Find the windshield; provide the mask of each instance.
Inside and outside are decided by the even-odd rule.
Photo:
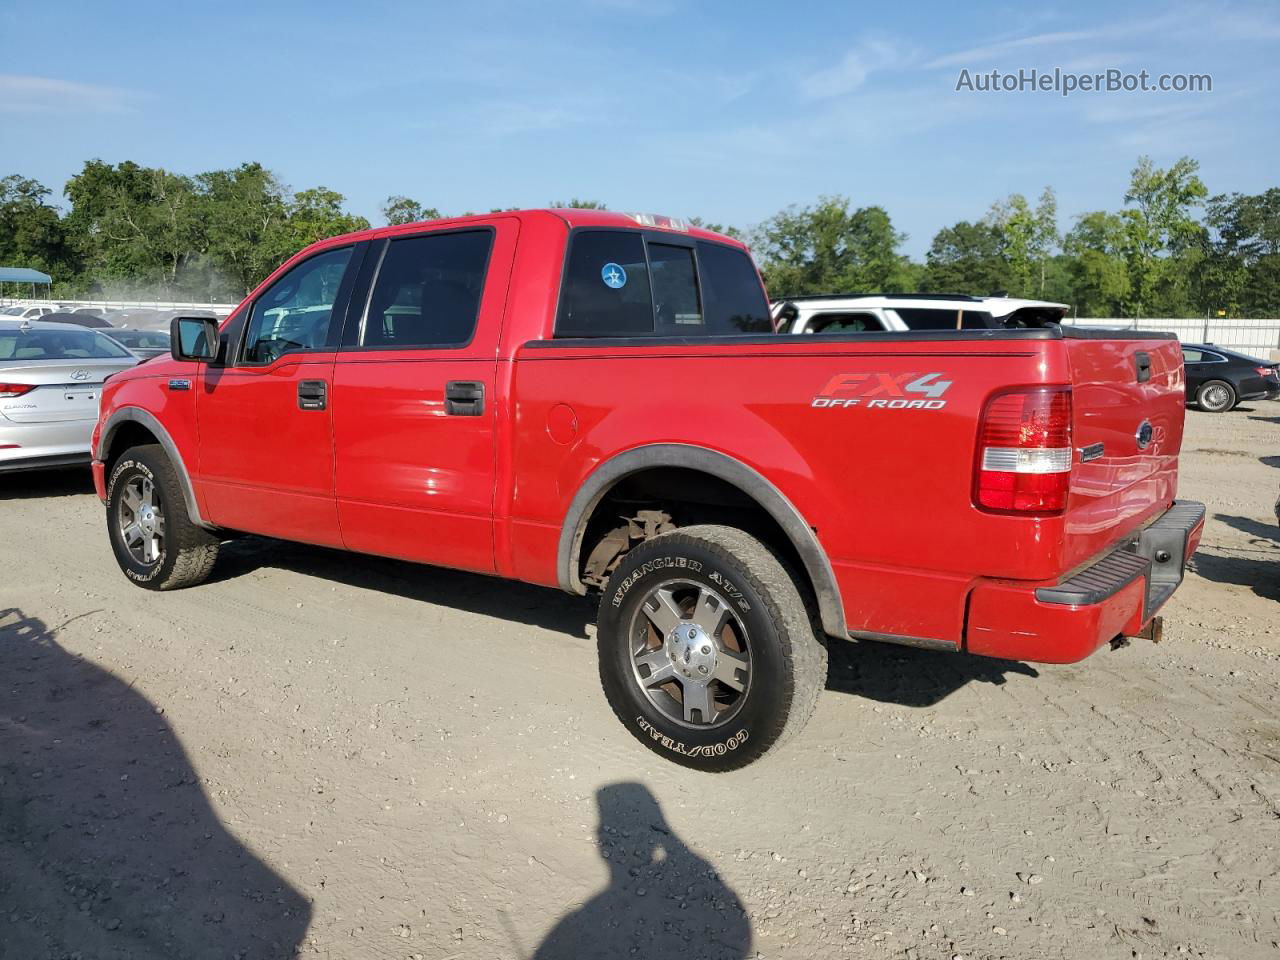
[[[170,345],[170,334],[163,332],[157,331],[115,330],[106,335],[128,347],[144,349],[155,349],[168,350]]]
[[[9,329],[0,331],[0,363],[46,360],[71,360],[127,358],[133,356],[119,344],[91,330],[83,329],[54,330],[42,329],[22,330]]]
[[[24,312],[25,308],[18,306],[12,306],[0,311],[0,315],[13,316],[19,316]]]

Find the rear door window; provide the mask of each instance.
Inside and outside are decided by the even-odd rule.
[[[747,333],[769,333],[773,329],[764,290],[751,259],[744,250],[704,241],[693,242],[673,236],[671,242],[635,231],[585,230],[573,234],[562,289],[555,334],[560,337],[637,336],[653,335],[689,337]]]
[[[654,313],[643,236],[634,231],[580,231],[573,236],[562,292],[556,331],[558,336],[633,336],[652,335],[654,331]]]
[[[1182,352],[1183,354],[1184,363],[1197,363],[1203,361],[1203,355],[1201,351],[1184,349]]]
[[[455,232],[442,232],[391,240],[376,275],[362,332],[361,346],[400,349],[462,346],[470,341],[475,331],[494,231],[486,229]]]

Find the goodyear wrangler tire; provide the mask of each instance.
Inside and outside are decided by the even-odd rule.
[[[735,528],[698,524],[655,537],[628,552],[605,586],[598,623],[599,667],[606,698],[625,727],[653,752],[681,764],[710,773],[743,767],[785,742],[806,723],[826,682],[827,656],[797,586],[780,561],[759,541]]]
[[[220,540],[190,520],[177,473],[161,447],[155,443],[130,448],[116,461],[108,478],[106,512],[110,541],[118,564],[127,577],[139,586],[153,590],[170,590],[196,585],[206,580],[213,569]]]

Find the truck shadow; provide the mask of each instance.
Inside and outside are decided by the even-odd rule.
[[[598,790],[598,846],[611,874],[607,887],[561,919],[532,954],[532,960],[609,960],[631,956],[662,960],[683,960],[688,957],[714,957],[718,960],[738,960],[747,956],[752,946],[752,929],[739,898],[707,861],[687,847],[666,821],[656,797],[641,783],[608,784]]]
[[[7,474],[0,474],[0,501],[68,496],[94,493],[93,476],[87,466],[72,468],[30,471]]]
[[[1275,548],[1280,541],[1280,527],[1245,517],[1216,514],[1215,519],[1250,536],[1250,546],[1245,548],[1223,548],[1248,555],[1225,555],[1206,552],[1203,548],[1191,558],[1190,567],[1198,575],[1213,582],[1246,586],[1251,588],[1255,594],[1269,600],[1280,601],[1280,560]]]
[[[0,848],[0,955],[17,958],[53,957],[104,960],[168,960],[172,958],[270,960],[296,956],[312,913],[307,900],[228,832],[211,807],[175,733],[156,707],[121,679],[62,648],[55,640],[56,630],[12,607],[0,610]]]
[[[596,600],[574,596],[552,589],[465,572],[366,555],[355,558],[349,552],[247,535],[224,544],[210,582],[234,579],[263,568],[278,569],[476,614],[515,621],[580,638],[589,638],[588,627],[595,623]],[[910,706],[931,706],[970,682],[1002,684],[1009,673],[1038,676],[1037,670],[1020,662],[920,650],[867,641],[829,642],[830,667],[827,690]]]
[[[210,582],[234,579],[262,568],[275,568],[418,601],[527,624],[581,638],[588,637],[586,627],[594,622],[596,605],[593,599],[572,596],[557,590],[466,572],[326,548],[250,536],[224,543]]]
[[[930,707],[969,683],[1005,684],[1010,673],[1034,678],[1041,674],[1034,667],[1022,662],[972,656],[967,654],[921,650],[870,641],[830,641],[828,645],[829,668],[827,689],[876,701],[912,707]]]
[[[1271,455],[1273,456],[1263,456],[1258,459],[1265,465],[1273,467],[1280,467],[1280,456]]]

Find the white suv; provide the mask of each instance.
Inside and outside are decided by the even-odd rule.
[[[771,309],[779,333],[797,334],[982,329],[1014,327],[1037,327],[1060,322],[1070,308],[1065,304],[997,296],[980,297],[952,294],[845,294],[790,297],[773,301]]]
[[[11,319],[38,319],[48,314],[58,312],[59,306],[28,306],[16,305],[0,310],[0,316]]]

